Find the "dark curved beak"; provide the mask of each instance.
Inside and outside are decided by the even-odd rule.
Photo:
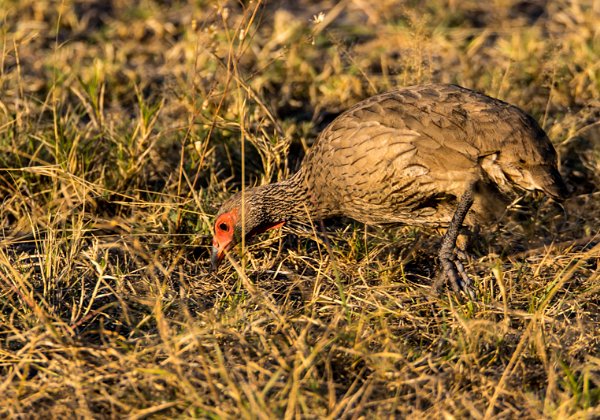
[[[211,271],[216,271],[220,263],[224,257],[224,251],[213,245],[212,247],[211,258]]]
[[[214,237],[212,242],[211,259],[211,271],[216,271],[221,262],[224,258],[227,252],[235,245],[235,240],[228,238],[220,238]]]

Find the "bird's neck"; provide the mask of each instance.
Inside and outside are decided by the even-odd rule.
[[[323,208],[322,204],[307,181],[303,170],[302,169],[289,178],[279,182],[259,187],[263,205],[263,209],[269,216],[270,220],[277,220],[286,221],[294,219],[305,220],[310,218],[315,219],[322,219],[331,216],[332,212],[327,209]]]

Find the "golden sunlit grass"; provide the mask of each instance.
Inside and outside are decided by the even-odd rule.
[[[461,418],[592,418],[600,416],[600,7],[599,1],[435,1],[425,2],[343,0],[339,2],[174,2],[168,7],[157,1],[0,1],[0,218],[2,229],[0,253],[0,416],[97,417],[321,418],[426,417]],[[286,227],[247,245],[242,258],[235,253],[217,274],[208,272],[212,216],[222,201],[243,186],[275,181],[293,173],[320,130],[337,114],[362,98],[391,88],[430,81],[457,83],[498,97],[528,110],[547,130],[561,156],[561,170],[574,193],[562,206],[531,194],[515,205],[498,226],[481,231],[468,266],[479,291],[471,303],[450,294],[434,296],[436,233],[407,227],[381,229],[343,220]]]

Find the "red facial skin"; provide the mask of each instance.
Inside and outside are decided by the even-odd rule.
[[[220,215],[215,222],[215,233],[213,237],[212,246],[211,264],[213,269],[216,269],[224,257],[226,252],[234,245],[234,228],[238,221],[238,213],[237,208],[231,211]]]
[[[234,236],[234,230],[239,218],[239,213],[237,209],[234,209],[229,212],[220,215],[215,222],[215,232],[212,243],[211,265],[213,270],[217,270],[218,266],[225,256],[226,252],[230,250],[233,245],[235,245]],[[248,239],[255,235],[266,231],[272,229],[278,228],[283,226],[286,222],[278,222],[260,229],[256,229],[250,232],[247,236]]]

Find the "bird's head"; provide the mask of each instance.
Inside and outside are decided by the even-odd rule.
[[[237,193],[222,204],[214,223],[214,234],[212,244],[211,264],[212,270],[216,269],[225,256],[225,253],[241,242],[243,236],[247,242],[257,234],[283,226],[285,221],[276,216],[266,201],[261,187],[245,190],[242,196],[241,192]]]

